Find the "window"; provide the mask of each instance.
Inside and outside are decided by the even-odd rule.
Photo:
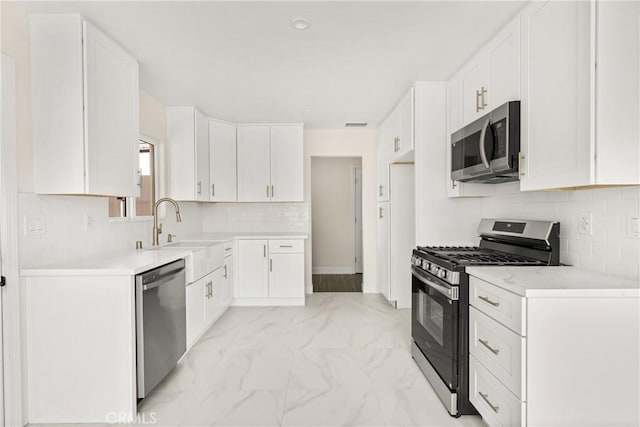
[[[155,143],[148,138],[144,138],[139,140],[139,152],[140,196],[135,198],[119,197],[109,197],[109,218],[127,218],[151,216],[156,197],[156,148]]]

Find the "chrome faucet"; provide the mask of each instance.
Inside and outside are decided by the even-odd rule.
[[[157,246],[159,239],[159,234],[162,233],[162,229],[161,225],[162,224],[158,225],[157,211],[159,205],[163,202],[169,202],[173,204],[175,208],[176,214],[176,221],[181,222],[180,212],[178,203],[174,200],[170,198],[161,198],[154,204],[153,211],[154,224],[153,229],[153,239],[152,246]]]

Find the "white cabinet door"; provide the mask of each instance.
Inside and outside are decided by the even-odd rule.
[[[272,201],[303,201],[303,127],[298,125],[285,125],[281,126],[271,126],[270,132],[271,136],[270,189],[270,197]]]
[[[389,164],[391,161],[392,149],[392,145],[388,143],[389,141],[389,124],[385,122],[378,128],[377,149],[377,164],[378,184],[378,188],[377,192],[378,196],[378,201],[389,201]]]
[[[389,210],[389,202],[378,202],[377,239],[377,263],[378,289],[388,301],[390,298],[389,275],[389,222],[388,218]]]
[[[186,330],[187,348],[190,348],[201,334],[205,325],[205,287],[206,277],[186,286]]]
[[[237,201],[236,147],[236,126],[232,124],[211,120],[209,121],[210,179],[210,201],[229,202]]]
[[[390,171],[391,195],[389,204],[388,221],[388,235],[386,239],[388,247],[388,258],[389,296],[385,295],[391,301],[396,301],[396,308],[411,308],[411,272],[407,266],[409,257],[416,244],[415,239],[415,177],[413,164],[392,164]]]
[[[268,287],[268,267],[267,240],[240,240],[238,243],[238,255],[237,259],[238,265],[238,296],[241,298],[265,298],[269,296]]]
[[[411,88],[398,104],[396,108],[397,110],[397,126],[398,132],[394,158],[397,161],[403,159],[412,153],[414,148],[414,88]]]
[[[591,7],[590,2],[548,2],[543,4],[534,3],[526,9],[521,16],[522,33],[521,42],[522,57],[521,146],[521,190],[534,190],[583,185],[591,181],[591,137],[590,133],[591,55],[590,49]]]
[[[271,192],[270,185],[270,127],[265,125],[253,126],[243,125],[237,127],[237,141],[238,195],[238,201],[269,201]]]
[[[205,201],[209,200],[209,144],[208,121],[206,117],[200,111],[196,110],[194,119],[195,127],[195,188],[195,197],[197,201]]]
[[[224,262],[222,274],[223,274],[222,282],[222,286],[221,295],[222,293],[223,306],[229,306],[234,296],[234,279],[233,281],[234,269],[233,256],[229,256],[224,258]]]
[[[488,75],[486,81],[488,85],[487,92],[485,95],[485,100],[488,105],[487,112],[492,110],[507,102],[520,99],[520,19],[518,17],[504,28],[487,46],[486,51],[488,66]]]
[[[223,272],[220,267],[205,277],[205,325],[210,326],[221,314],[223,305],[222,304],[223,299],[222,290]]]
[[[85,20],[83,24],[84,38],[84,56],[86,64],[85,86],[86,124],[85,134],[87,163],[86,177],[87,181],[87,193],[126,196],[139,196],[138,175],[138,141],[139,137],[138,102],[139,97],[138,82],[138,64],[135,59],[109,38]]]
[[[300,253],[276,253],[270,255],[269,264],[269,297],[297,298],[301,298],[305,296],[304,281],[304,254]]]
[[[466,64],[460,74],[461,81],[462,103],[462,117],[463,121],[462,125],[465,125],[477,119],[489,111],[487,103],[483,101],[483,94],[486,100],[487,83],[486,83],[487,63],[481,55],[478,55]]]

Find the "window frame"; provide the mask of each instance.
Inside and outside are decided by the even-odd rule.
[[[142,134],[137,138],[138,150],[138,156],[139,154],[139,144],[142,143],[148,144],[153,146],[154,189],[155,203],[159,198],[160,185],[159,184],[159,175],[160,171],[159,164],[159,143],[157,139]],[[109,217],[109,222],[141,221],[153,221],[153,215],[136,215],[136,197],[124,197],[125,209],[125,216],[117,217]]]

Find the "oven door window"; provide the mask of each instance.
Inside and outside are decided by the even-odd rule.
[[[458,344],[458,301],[452,300],[424,282],[414,272],[412,280],[413,301],[412,308],[412,336],[416,344],[446,384],[451,388],[457,388]],[[438,281],[431,277],[427,280]]]

